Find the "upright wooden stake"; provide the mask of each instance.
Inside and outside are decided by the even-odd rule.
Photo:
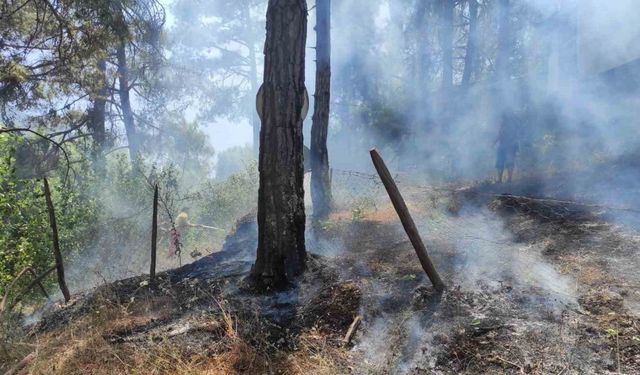
[[[44,178],[44,190],[52,233],[53,248],[56,265],[59,286],[66,302],[69,302],[70,298],[70,293],[66,284],[65,280],[63,262],[59,244],[59,239],[54,208],[51,197],[51,194],[48,182],[46,178]]]
[[[158,185],[156,184],[154,189],[153,212],[152,220],[151,251],[150,276],[151,282],[155,281],[156,267],[157,241],[157,219],[158,197]]]
[[[433,285],[437,291],[442,291],[445,287],[428,255],[425,245],[424,245],[414,222],[408,210],[407,206],[382,158],[374,148],[370,152],[373,163],[381,179],[406,232],[415,250],[423,268]]]

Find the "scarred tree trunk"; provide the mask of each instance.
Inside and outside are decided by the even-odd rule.
[[[129,153],[132,162],[135,162],[138,156],[139,149],[138,138],[130,98],[129,76],[129,72],[126,54],[126,42],[122,39],[117,48],[118,73],[119,83],[119,90],[120,104],[123,116],[123,121],[127,137]]]
[[[263,87],[259,161],[258,239],[257,257],[249,278],[255,287],[263,289],[286,287],[293,278],[304,270],[306,257],[304,237],[305,227],[303,176],[303,138],[301,114],[305,97],[305,48],[307,28],[307,9],[305,0],[269,0],[267,14],[264,79]]]
[[[477,0],[468,0],[469,14],[469,26],[464,68],[462,80],[462,86],[468,87],[476,70],[476,66],[478,42],[478,11],[479,5]]]
[[[317,0],[316,7],[316,16],[317,20],[316,31],[317,38],[316,55],[316,79],[314,111],[311,132],[310,160],[311,164],[311,195],[313,206],[313,214],[316,219],[323,219],[327,217],[331,209],[331,188],[327,140],[330,106],[330,83],[331,79],[330,56],[330,14],[331,0]]]

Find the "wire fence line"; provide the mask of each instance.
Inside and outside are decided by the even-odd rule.
[[[493,185],[487,182],[482,183],[472,182],[468,183],[428,184],[424,176],[403,172],[396,172],[393,176],[401,191],[408,200],[431,200],[434,207],[439,201],[454,206],[462,203],[460,196],[477,196],[493,201],[492,206],[517,210],[526,214],[534,214],[543,219],[554,220],[583,217],[587,215],[596,216],[604,213],[619,212],[640,216],[640,208],[628,206],[602,203],[595,201],[583,201],[550,197],[530,196],[523,194],[495,192],[493,186],[506,186],[504,190],[509,191],[508,185]],[[359,211],[378,208],[382,205],[388,203],[388,198],[381,180],[377,174],[354,170],[342,169],[332,169],[332,186],[335,206],[340,209],[350,208]],[[457,207],[448,207],[455,210]]]

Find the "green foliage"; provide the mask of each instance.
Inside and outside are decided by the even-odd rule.
[[[199,118],[208,120],[222,117],[234,120],[241,119],[250,120],[255,114],[255,96],[259,79],[259,73],[262,57],[261,48],[264,37],[264,19],[266,0],[215,0],[206,2],[186,0],[176,0],[172,5],[175,24],[170,34],[173,52],[170,58],[172,65],[184,67],[180,70],[173,70],[167,78],[172,83],[174,95],[184,102]]]
[[[0,211],[3,229],[0,233],[0,295],[4,294],[8,285],[19,272],[26,267],[32,267],[39,274],[54,264],[50,234],[51,232],[44,198],[42,181],[38,179],[21,179],[17,170],[15,157],[16,147],[22,141],[11,136],[0,134]],[[95,225],[100,205],[87,189],[92,177],[72,179],[63,184],[61,177],[65,172],[61,170],[51,172],[49,177],[52,188],[52,197],[55,208],[62,251],[66,261],[80,255],[88,246],[96,231]],[[23,287],[29,280],[23,280],[16,288]],[[48,282],[52,282],[53,278],[49,277]]]
[[[28,72],[26,67],[14,61],[10,61],[0,69],[0,81],[9,81],[17,83],[20,83],[24,81],[28,78]]]
[[[237,219],[242,216],[255,211],[257,198],[258,184],[258,175],[257,162],[251,161],[245,165],[244,169],[228,177],[226,180],[213,182],[209,183],[202,193],[201,210],[200,215],[203,220],[218,226],[229,227]]]

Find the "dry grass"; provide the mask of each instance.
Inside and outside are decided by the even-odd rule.
[[[325,335],[313,329],[301,332],[296,339],[295,349],[274,349],[273,345],[267,342],[258,324],[250,319],[241,320],[224,301],[213,300],[212,305],[216,311],[206,315],[215,331],[188,332],[180,335],[159,337],[143,334],[144,340],[118,341],[111,340],[119,332],[132,332],[159,321],[170,321],[177,308],[160,297],[156,300],[141,300],[137,303],[117,304],[106,298],[99,297],[93,304],[90,312],[49,332],[32,335],[19,345],[14,342],[7,363],[14,363],[29,353],[36,352],[36,358],[29,368],[29,373],[35,375],[63,375],[168,374],[183,375],[246,374],[334,374],[343,372],[347,362],[347,352]],[[242,337],[241,332],[251,332],[251,337]],[[199,347],[203,341],[208,341],[206,347]],[[5,370],[0,365],[0,373]]]

